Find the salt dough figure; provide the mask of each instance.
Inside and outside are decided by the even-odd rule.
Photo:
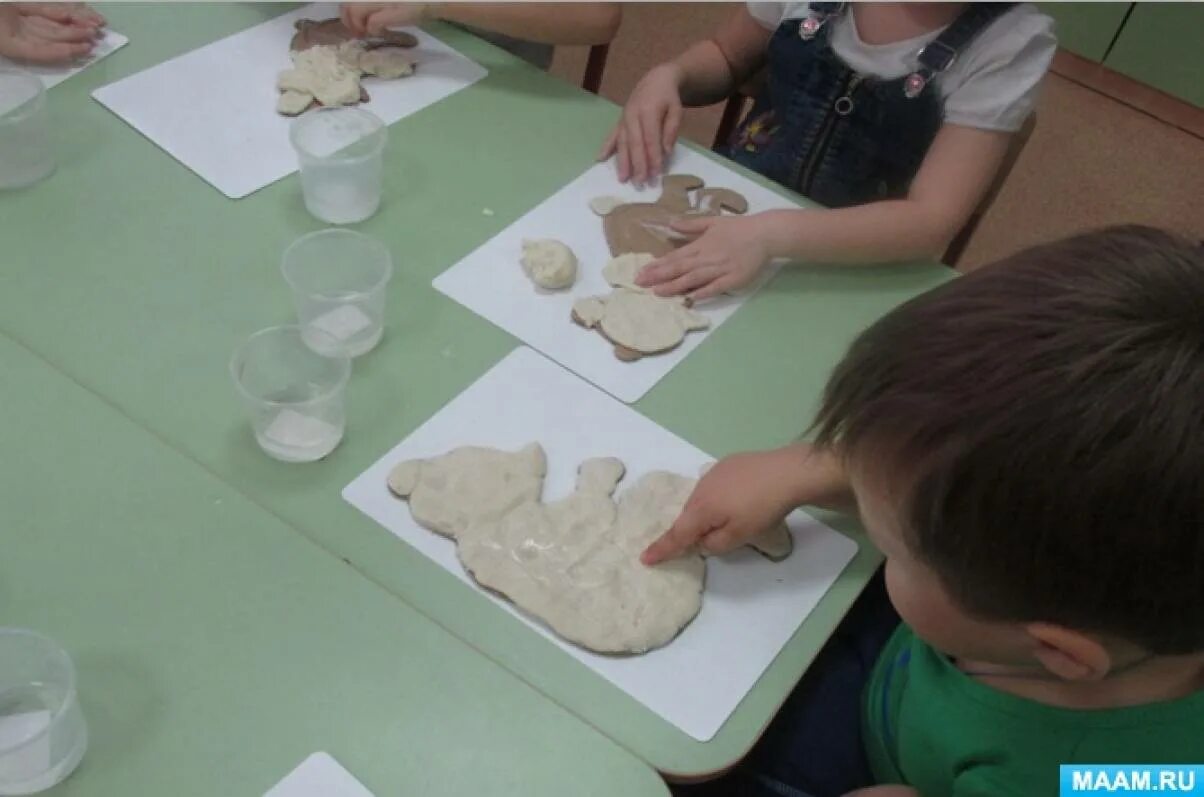
[[[317,106],[353,105],[368,101],[368,94],[361,84],[361,78],[366,75],[394,79],[413,74],[414,66],[402,48],[415,46],[418,40],[409,33],[389,32],[383,37],[370,40],[357,40],[337,18],[323,21],[299,20],[289,48],[294,67],[279,74],[276,87],[282,92],[276,110],[283,115],[295,116]]]
[[[458,448],[432,459],[405,461],[393,468],[388,477],[388,488],[397,496],[408,500],[413,517],[422,527],[454,539],[475,521],[499,517],[523,502],[539,501],[546,472],[546,457],[541,446],[533,443],[516,452],[471,446]]]
[[[672,229],[672,222],[684,216],[719,216],[723,210],[741,214],[747,212],[748,204],[743,196],[728,189],[704,189],[702,179],[692,175],[666,175],[662,181],[662,194],[655,203],[629,203],[616,206],[603,216],[603,228],[612,256],[633,253],[647,253],[661,258],[690,239]],[[698,191],[693,202],[690,197],[690,190]]]
[[[524,610],[544,620],[559,636],[591,650],[609,654],[642,653],[668,643],[697,615],[701,605],[706,566],[701,556],[693,553],[651,568],[639,563],[640,552],[673,524],[692,488],[694,481],[665,472],[649,473],[623,494],[618,504],[610,498],[625,469],[617,459],[589,459],[580,467],[576,493],[552,504],[522,503],[500,518],[476,522],[458,539],[457,552],[461,562],[478,583],[502,594]]]
[[[571,287],[576,280],[578,271],[578,260],[569,247],[562,242],[550,239],[523,240],[521,264],[529,279],[539,288],[550,291],[562,290]]]
[[[633,361],[648,355],[663,353],[676,348],[688,332],[709,328],[710,322],[707,317],[689,308],[688,300],[683,297],[660,297],[645,291],[618,287],[608,295],[589,297],[579,300],[573,306],[572,319],[581,326],[597,330],[614,345],[615,356],[620,360]]]
[[[636,283],[636,277],[642,268],[655,259],[653,255],[646,253],[630,253],[611,258],[604,266],[602,272],[603,276],[610,285],[617,288],[628,288],[634,290],[642,290]]]

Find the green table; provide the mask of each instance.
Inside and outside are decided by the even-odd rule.
[[[488,78],[390,127],[385,205],[361,229],[387,242],[399,267],[388,297],[389,326],[382,346],[353,366],[347,439],[326,461],[308,466],[284,466],[261,455],[245,427],[226,373],[227,357],[254,330],[292,319],[290,303],[277,268],[282,249],[298,235],[322,226],[304,212],[295,175],[240,201],[229,201],[87,96],[96,87],[261,20],[271,12],[255,6],[180,5],[105,8],[114,26],[132,38],[126,48],[51,92],[51,105],[61,119],[63,163],[56,177],[20,195],[0,196],[0,236],[7,249],[0,275],[0,327],[230,486],[482,652],[664,772],[689,776],[719,770],[739,759],[750,747],[872,572],[878,556],[867,546],[713,740],[697,743],[604,681],[340,500],[340,489],[512,349],[516,340],[430,288],[431,279],[587,168],[617,108],[543,74],[463,32],[441,27],[434,32],[491,70]],[[750,301],[636,406],[639,411],[713,455],[784,443],[805,428],[828,371],[856,332],[888,308],[948,278],[941,266],[921,264],[875,268],[791,268]]]
[[[0,416],[0,449],[6,453],[1,489],[0,624],[30,627],[49,634],[70,650],[78,669],[80,694],[93,739],[81,769],[53,793],[65,795],[260,795],[312,751],[327,749],[378,795],[666,794],[663,782],[644,763],[443,631],[405,603],[372,584],[29,352],[0,336],[0,373],[4,374],[4,411]]]

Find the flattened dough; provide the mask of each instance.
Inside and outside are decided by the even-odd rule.
[[[294,92],[311,95],[323,106],[354,105],[360,101],[361,92],[358,72],[345,64],[340,58],[336,48],[328,46],[316,46],[292,54],[293,68],[279,73],[276,87],[283,92]]]
[[[618,288],[628,288],[634,290],[644,290],[636,284],[636,277],[641,269],[656,258],[651,253],[628,253],[611,258],[604,266],[602,272],[604,279],[612,286]]]
[[[529,279],[539,288],[547,290],[562,290],[572,286],[576,280],[578,271],[578,260],[569,247],[560,241],[549,239],[523,240],[522,248],[521,264]]]
[[[477,582],[506,596],[515,604],[546,622],[557,634],[581,646],[604,654],[641,653],[667,644],[696,616],[701,607],[706,563],[696,552],[650,568],[640,563],[639,553],[672,525],[693,488],[694,481],[666,472],[648,473],[622,495],[617,506],[610,497],[623,473],[622,463],[612,458],[585,461],[579,471],[577,491],[567,498],[551,504],[523,503],[500,518],[476,522],[460,537],[456,548],[461,561]]]
[[[388,488],[397,496],[408,500],[413,517],[422,527],[454,539],[475,521],[499,517],[521,503],[538,501],[546,471],[546,457],[541,446],[533,443],[516,452],[471,446],[458,448],[432,459],[405,461],[393,468],[388,477]]]
[[[606,296],[585,298],[574,303],[572,319],[582,326],[598,329],[604,337],[616,346],[616,355],[621,359],[635,359],[641,356],[666,352],[679,346],[688,332],[709,328],[710,322],[707,317],[689,308],[682,297],[660,297],[642,290],[618,288]]]
[[[592,198],[588,203],[592,211],[599,216],[605,216],[612,212],[615,208],[627,202],[628,201],[620,197],[604,195]]]

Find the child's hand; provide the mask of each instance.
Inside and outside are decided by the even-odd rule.
[[[80,4],[57,5],[48,3],[0,5],[0,54],[14,59],[40,63],[54,63],[67,62],[91,53],[98,38],[102,35],[103,17]]]
[[[799,503],[797,495],[803,461],[790,448],[767,452],[738,454],[721,460],[702,477],[673,526],[641,554],[641,561],[646,565],[653,565],[681,554],[694,545],[710,553],[723,553],[738,547],[757,534],[780,523]]]
[[[340,17],[345,26],[357,37],[382,35],[389,28],[404,27],[417,25],[427,20],[430,4],[426,3],[396,2],[398,3],[342,3],[340,10]]]
[[[663,296],[687,294],[694,300],[704,300],[744,286],[752,282],[770,258],[758,216],[744,217],[717,217],[685,218],[673,223],[672,227],[681,233],[698,236],[695,240],[646,265],[637,276],[637,284]]]
[[[666,156],[672,151],[682,120],[683,108],[680,96],[681,69],[671,62],[653,68],[637,84],[624,107],[622,117],[602,147],[597,159],[604,160],[616,154],[617,176],[621,183],[630,179],[639,185],[662,174]]]

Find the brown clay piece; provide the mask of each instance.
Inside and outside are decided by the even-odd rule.
[[[296,32],[290,43],[290,49],[296,53],[317,45],[337,46],[345,42],[358,39],[337,17],[319,21],[307,19],[297,20],[295,24]],[[407,32],[393,31],[386,31],[384,35],[361,40],[367,50],[389,46],[411,48],[418,44],[417,38]]]
[[[648,253],[659,258],[687,242],[690,238],[672,230],[671,223],[684,216],[718,216],[725,210],[735,213],[748,212],[747,200],[737,192],[724,188],[704,188],[704,180],[693,175],[676,174],[663,177],[661,197],[654,203],[629,203],[616,206],[603,217],[603,228],[612,256],[634,253]],[[692,203],[689,192],[697,189],[696,198]]]

